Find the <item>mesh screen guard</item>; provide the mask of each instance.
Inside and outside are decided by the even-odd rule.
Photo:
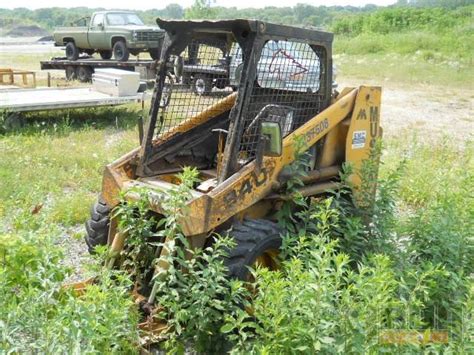
[[[320,57],[324,53],[319,53],[306,43],[291,41],[275,41],[271,40],[266,42],[261,52],[256,69],[256,83],[252,90],[247,110],[242,113],[244,132],[240,141],[239,158],[242,163],[251,160],[255,157],[260,134],[258,120],[267,120],[279,122],[284,136],[292,132],[316,114],[320,112],[326,102],[326,91],[319,89],[326,84],[321,77],[323,71]]]
[[[155,139],[159,140],[174,127],[194,118],[204,111],[208,111],[209,115],[213,116],[220,113],[219,109],[213,112],[212,107],[233,91],[229,84],[228,74],[227,53],[222,48],[222,43],[217,41],[204,44],[197,40],[192,40],[180,56],[183,60],[183,72],[180,78],[169,72],[165,73],[164,84],[159,104],[160,109],[155,130]],[[173,63],[173,57],[169,60]]]
[[[210,31],[205,37],[201,31],[194,38],[192,31],[183,36],[186,40],[186,44],[166,40],[154,95],[154,104],[149,115],[157,119],[150,121],[142,146],[141,163],[146,166],[160,158],[160,144],[185,130],[206,120],[230,112],[230,125],[226,143],[224,161],[224,179],[255,158],[260,134],[260,121],[276,121],[280,123],[284,137],[295,130],[329,105],[331,94],[331,35],[314,31],[267,24],[281,32],[277,36],[253,34],[246,34],[245,40],[238,38],[233,28],[225,35],[213,36]],[[182,59],[182,76],[175,75],[176,65],[173,64],[177,53]],[[290,40],[280,35],[287,29],[294,31]],[[140,175],[152,175],[154,171],[146,170]],[[176,44],[180,49],[171,48]],[[316,39],[308,40],[312,35]],[[317,40],[321,34],[322,41]],[[298,36],[300,30],[302,39]]]

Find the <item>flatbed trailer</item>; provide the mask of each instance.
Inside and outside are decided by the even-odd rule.
[[[131,60],[123,62],[112,60],[104,60],[91,57],[80,57],[77,61],[69,60],[65,57],[55,57],[50,60],[42,61],[40,62],[41,70],[64,70],[68,80],[72,80],[77,79],[82,82],[87,82],[91,81],[92,75],[96,68],[114,68],[138,72],[140,73],[140,78],[145,81],[154,80],[156,76],[156,62],[153,60]]]
[[[140,79],[146,81],[151,81],[156,79],[156,62],[152,60],[132,60],[124,62],[113,60],[103,60],[90,57],[82,57],[74,61],[68,60],[64,57],[57,57],[50,60],[40,62],[41,70],[64,70],[66,74],[66,79],[71,80],[77,79],[82,82],[89,82],[96,68],[114,68],[138,72],[140,73]],[[222,65],[217,65],[185,64],[183,68],[183,83],[190,86],[198,93],[209,93],[214,85],[221,88],[229,84],[229,72],[228,68]],[[173,73],[173,65],[169,62],[170,73]]]
[[[22,113],[28,112],[49,110],[68,109],[107,106],[114,106],[134,102],[143,103],[146,98],[146,93],[139,93],[129,96],[113,96],[86,88],[47,88],[25,89],[10,89],[0,90],[0,112],[5,112],[4,126],[15,127],[24,124]]]

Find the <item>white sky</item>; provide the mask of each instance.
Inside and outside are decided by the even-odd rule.
[[[33,9],[49,7],[75,7],[79,6],[92,8],[97,7],[123,9],[137,9],[142,10],[154,8],[160,9],[171,3],[177,3],[184,7],[190,6],[194,0],[154,0],[156,1],[142,0],[135,1],[127,0],[12,0],[0,0],[0,8],[11,8],[23,7]],[[216,0],[214,5],[230,7],[234,6],[240,8],[252,7],[257,8],[268,6],[293,6],[299,3],[303,3],[316,6],[323,5],[329,6],[336,5],[342,5],[363,6],[367,4],[388,5],[395,3],[397,0],[354,0],[352,1],[344,0],[253,0]]]

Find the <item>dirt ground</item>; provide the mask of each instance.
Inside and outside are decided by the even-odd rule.
[[[422,140],[437,140],[441,138],[455,139],[465,142],[474,138],[474,87],[457,89],[426,85],[404,85],[397,83],[372,81],[363,84],[382,85],[382,99],[381,118],[385,137],[394,137],[401,134],[411,135],[415,134]],[[363,82],[350,79],[340,81],[339,88],[359,85]]]

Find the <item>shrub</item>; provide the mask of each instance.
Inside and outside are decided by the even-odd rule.
[[[0,253],[3,261],[0,265],[0,352],[13,353],[97,353],[113,351],[120,352],[134,352],[138,343],[137,322],[137,314],[129,293],[130,282],[126,276],[119,272],[102,270],[96,284],[87,287],[82,297],[77,297],[71,289],[63,288],[62,283],[68,275],[66,268],[59,262],[62,256],[60,251],[51,238],[37,234],[11,235],[0,236]]]
[[[136,191],[140,198],[133,202],[123,202],[114,212],[119,219],[119,231],[127,234],[123,268],[142,286],[153,287],[147,301],[153,303],[156,299],[157,311],[151,315],[156,322],[165,322],[168,326],[159,339],[165,339],[165,348],[172,353],[183,353],[188,345],[200,352],[221,352],[227,346],[225,340],[219,332],[225,315],[232,315],[241,311],[241,307],[246,303],[245,298],[246,290],[240,281],[228,280],[227,269],[223,262],[228,249],[234,245],[230,238],[221,238],[217,236],[212,244],[202,249],[193,249],[182,232],[180,222],[186,210],[186,202],[192,197],[191,190],[197,179],[198,172],[194,169],[187,168],[177,177],[180,183],[175,190],[168,190],[161,195],[160,204],[166,212],[163,218],[157,219],[149,213],[150,205],[154,201],[145,189]],[[150,286],[143,283],[147,281],[146,275],[153,272]],[[161,247],[161,256],[156,259],[154,250]],[[150,237],[160,238],[160,242],[150,241]]]
[[[345,352],[362,353],[380,350],[382,346],[377,342],[381,330],[388,328],[402,328],[408,325],[416,329],[423,324],[418,314],[422,303],[417,292],[412,292],[405,300],[400,298],[400,290],[406,286],[402,279],[398,278],[388,257],[384,256],[375,256],[368,258],[365,265],[359,264],[355,270],[350,265],[350,257],[337,251],[337,241],[331,239],[335,211],[326,203],[316,208],[314,218],[318,220],[320,232],[316,234],[301,235],[297,237],[288,236],[285,245],[287,260],[283,262],[282,269],[277,272],[271,272],[265,269],[258,269],[253,273],[255,281],[251,288],[257,290],[252,299],[251,317],[242,313],[237,317],[230,315],[226,317],[227,324],[222,328],[235,343],[234,353],[286,353]],[[428,274],[434,272],[431,270],[417,276],[421,285]]]

